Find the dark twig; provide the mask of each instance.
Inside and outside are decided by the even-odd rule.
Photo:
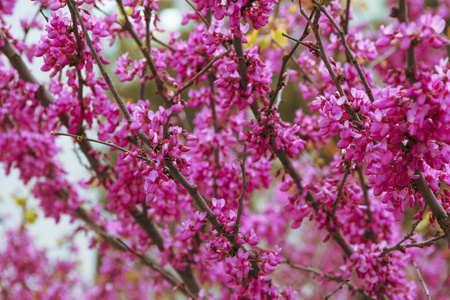
[[[355,128],[360,128],[362,123],[362,122],[355,110],[352,108],[338,79],[332,68],[331,64],[326,54],[325,48],[324,48],[319,31],[319,27],[318,22],[320,18],[320,11],[318,11],[315,16],[315,18],[311,25],[312,29],[317,41],[320,50],[319,54],[325,65],[341,97],[345,97],[345,101],[344,105],[346,109],[349,113],[354,121]],[[301,9],[303,17],[307,17],[306,13]],[[312,0],[316,3],[318,2]]]
[[[350,12],[351,0],[347,0],[346,3],[346,11],[345,16],[344,25],[343,29],[345,34],[348,34],[348,31],[350,19]]]
[[[51,134],[55,136],[66,136],[74,138],[78,141],[87,141],[96,143],[111,147],[117,149],[126,153],[130,154],[133,152],[129,150],[109,142],[104,142],[99,140],[88,138],[84,136],[77,135],[65,133],[55,132],[57,131],[52,131]],[[146,157],[142,156],[139,156],[139,155],[135,157],[145,161],[149,161],[151,160]]]
[[[283,87],[284,85],[284,81],[283,76],[285,72],[287,64],[299,45],[303,43],[302,41],[308,36],[309,32],[310,19],[314,15],[315,11],[314,9],[311,13],[310,18],[308,18],[307,24],[301,36],[298,40],[294,40],[296,41],[296,43],[290,51],[289,53],[284,55],[282,59],[282,63],[279,74],[275,90],[272,93],[270,97],[269,104],[267,110],[270,111],[279,92]],[[300,10],[301,8],[301,0],[299,0]]]
[[[187,82],[180,88],[175,92],[175,96],[177,96],[183,92],[186,89],[194,84],[201,76],[207,72],[216,61],[225,56],[232,50],[230,48],[229,50],[215,57],[206,64],[204,68],[197,73],[194,77]]]
[[[446,237],[445,233],[425,241],[421,242],[415,242],[403,244],[397,244],[391,247],[387,248],[384,249],[380,255],[381,256],[383,256],[390,252],[398,250],[399,251],[404,252],[406,248],[412,248],[414,247],[423,248],[434,245],[435,242]]]
[[[350,61],[357,71],[361,81],[369,98],[371,102],[374,102],[375,100],[372,90],[362,69],[359,63],[356,59],[353,52],[348,45],[346,41],[345,35],[345,31],[338,25],[334,19],[324,7],[320,4],[317,1],[313,0],[314,3],[322,13],[324,13],[329,20],[337,31],[340,38],[340,43],[344,46],[347,55],[350,59]]]
[[[431,300],[430,293],[428,288],[425,282],[417,265],[415,262],[416,261],[413,261],[413,265],[416,270],[418,277],[420,281],[424,288],[428,300]]]
[[[335,200],[333,204],[332,210],[333,214],[336,212],[338,204],[341,198],[343,190],[346,180],[350,174],[350,163],[346,161],[345,164],[346,164],[344,176],[343,177],[340,185],[339,186],[337,195]]]
[[[211,72],[209,72],[208,77],[208,81],[211,89],[212,97],[210,97],[210,105],[213,121],[214,131],[216,135],[219,131],[219,127],[217,114],[216,107],[216,93],[214,84],[215,78],[214,74]],[[219,168],[220,160],[220,142],[218,139],[214,149],[214,167],[213,180],[214,198],[218,198],[218,192],[217,177],[216,173]]]
[[[240,221],[243,210],[243,202],[246,191],[248,184],[246,180],[245,166],[246,162],[247,149],[247,145],[248,144],[244,143],[244,149],[242,161],[240,164],[241,168],[243,181],[243,185],[242,189],[238,203],[238,209],[237,216],[235,221],[233,233],[236,236],[238,234],[240,225]]]
[[[290,266],[291,268],[311,273],[317,276],[329,279],[329,280],[342,283],[346,281],[346,285],[348,286],[350,290],[355,290],[355,285],[351,284],[349,279],[346,279],[329,274],[323,272],[317,269],[307,266],[298,265],[293,263],[289,260],[288,259],[284,259],[283,263],[284,263]],[[367,295],[367,293],[362,289],[360,288],[356,290],[363,295],[365,299],[375,299]]]
[[[409,239],[414,235],[414,232],[419,223],[421,222],[423,217],[420,217],[414,224],[413,222],[410,232],[406,235],[395,245],[389,248],[393,248],[399,246],[404,242]],[[426,211],[425,210],[427,206],[427,205],[425,202],[425,206],[424,206],[422,211]],[[382,255],[384,255],[384,251],[383,251]],[[387,249],[383,249],[385,250]]]
[[[345,284],[348,284],[350,280],[348,279],[345,280],[339,285],[337,289],[336,289],[331,293],[323,298],[326,300],[330,299],[333,295],[343,288],[344,283]]]
[[[415,49],[415,41],[413,40],[412,39],[411,43],[406,52],[406,56],[408,68],[407,71],[408,80],[409,80],[411,84],[415,82],[416,82],[415,75],[414,77],[414,72],[416,64],[415,52],[414,47]],[[403,23],[407,23],[409,22],[407,2],[406,0],[399,0],[398,18],[399,22]]]
[[[356,169],[358,173],[361,187],[363,192],[365,206],[367,207],[366,211],[367,217],[367,226],[366,233],[371,241],[375,244],[377,244],[378,240],[376,234],[374,233],[372,228],[373,216],[372,212],[370,208],[370,201],[368,195],[368,189],[366,184],[365,184],[362,167],[360,166],[356,168]]]
[[[132,37],[132,38],[138,46],[145,58],[147,62],[147,66],[149,67],[150,71],[154,78],[156,84],[156,88],[157,92],[167,106],[170,106],[172,102],[170,98],[167,95],[166,91],[167,89],[164,81],[159,75],[157,71],[156,65],[150,54],[150,49],[144,46],[142,42],[134,30],[132,25],[126,12],[121,0],[116,0],[117,3],[121,12],[124,17],[125,22],[123,27]]]
[[[210,23],[206,20],[196,8],[189,0],[185,0],[185,1],[196,13],[202,21],[203,21],[207,28],[209,28],[210,27]]]
[[[302,178],[284,149],[276,149],[274,142],[275,141],[269,140],[270,146],[272,150],[278,158],[294,182],[299,192],[303,190],[302,184]],[[247,66],[244,57],[241,39],[234,36],[233,43],[238,61],[238,68],[241,79],[240,83],[242,88],[245,89],[247,85]],[[345,238],[339,230],[327,228],[328,232],[343,250],[346,256],[350,257],[353,252]],[[309,189],[306,194],[306,201],[310,203],[313,209],[318,213],[320,206],[312,192]],[[253,101],[250,107],[256,119],[260,120],[259,106],[256,101]],[[329,217],[333,218],[335,217],[331,216]]]

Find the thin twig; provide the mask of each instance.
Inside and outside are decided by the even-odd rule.
[[[346,5],[346,10],[344,23],[344,27],[343,27],[345,35],[346,34],[348,34],[348,31],[350,19],[350,12],[351,0],[347,0]]]
[[[187,0],[184,1],[196,12],[196,13],[199,17],[205,24],[208,29],[210,27],[210,23],[206,20],[191,2]]]
[[[347,279],[341,283],[338,288],[336,288],[333,292],[326,296],[325,297],[324,299],[326,300],[330,299],[333,295],[343,288],[344,283],[345,284],[349,284],[347,283],[351,280]]]
[[[368,69],[372,69],[374,68],[382,62],[394,54],[400,49],[396,47],[393,47],[384,53],[383,55],[379,56],[373,61],[368,65]]]
[[[436,241],[437,241],[446,237],[445,233],[425,241],[421,242],[415,242],[403,244],[397,244],[391,247],[387,248],[384,249],[380,255],[381,256],[383,256],[390,252],[398,250],[399,251],[404,252],[406,248],[411,248],[415,247],[422,248],[434,245]]]
[[[362,122],[360,118],[356,112],[349,103],[344,91],[336,75],[333,70],[330,62],[326,54],[319,31],[319,27],[318,22],[320,18],[320,11],[318,11],[315,16],[314,21],[311,26],[316,39],[320,50],[319,54],[327,69],[341,97],[345,97],[345,101],[344,105],[346,109],[349,113],[354,121],[354,126],[360,130]],[[302,10],[301,10],[304,17],[307,17],[306,13]]]
[[[363,192],[365,206],[368,208],[366,208],[367,220],[366,222],[367,226],[366,233],[371,241],[375,244],[379,243],[377,237],[372,228],[373,216],[372,212],[370,208],[370,202],[368,194],[368,189],[366,184],[365,184],[362,167],[358,166],[356,169],[358,173],[361,187]]]
[[[111,79],[104,67],[97,52],[94,47],[92,42],[89,36],[81,16],[75,3],[71,0],[67,0],[66,2],[69,7],[73,10],[82,28],[85,37],[85,41],[89,48],[98,66],[101,73],[114,97],[115,100],[125,117],[128,124],[132,123],[131,115],[127,108],[125,103],[120,96],[118,92],[113,84]],[[153,148],[152,144],[146,135],[138,130],[135,130],[136,134],[149,148]],[[126,16],[126,12],[124,15]]]
[[[337,195],[335,200],[333,204],[332,210],[333,214],[336,212],[338,204],[341,198],[344,186],[347,179],[350,174],[350,163],[346,161],[345,164],[346,164],[344,176],[343,177],[340,186],[339,186]]]
[[[183,92],[186,89],[191,86],[205,73],[209,70],[209,69],[216,61],[225,56],[232,50],[230,48],[229,50],[215,57],[207,63],[205,67],[196,74],[192,79],[187,82],[180,88],[175,92],[175,96],[177,96]]]
[[[289,53],[284,55],[282,59],[282,64],[280,69],[278,78],[275,90],[272,93],[270,97],[269,104],[267,110],[270,111],[279,92],[282,88],[284,84],[283,76],[285,72],[287,64],[299,45],[303,43],[302,41],[309,35],[309,29],[310,21],[311,17],[315,14],[315,8],[311,13],[310,18],[307,19],[307,24],[301,36],[297,41],[296,39],[296,43],[290,51]],[[299,0],[300,10],[301,8],[301,0]]]
[[[129,150],[109,142],[105,142],[98,140],[90,138],[88,138],[84,136],[77,135],[65,133],[55,132],[57,131],[52,131],[51,134],[55,136],[66,136],[74,138],[78,141],[87,141],[96,143],[111,147],[117,149],[126,153],[130,154],[133,152]],[[143,160],[148,162],[151,160],[146,157],[137,155],[135,157]]]
[[[415,47],[415,41],[413,40],[412,39],[411,43],[406,52],[407,66],[408,66],[407,73],[408,80],[409,80],[411,84],[417,81],[414,75],[414,70],[416,66]],[[398,20],[402,23],[407,23],[409,22],[407,2],[406,0],[399,0]]]
[[[417,265],[415,261],[413,261],[413,265],[416,270],[418,276],[420,281],[424,288],[428,300],[431,300],[430,293],[428,288],[425,282]]]
[[[324,273],[318,269],[312,268],[314,267],[304,266],[292,263],[290,260],[286,259],[282,262],[290,266],[291,268],[311,273],[317,276],[329,279],[330,280],[337,282],[344,282],[348,280],[347,283],[346,283],[350,290],[355,290],[355,286],[354,285],[350,283],[349,279],[344,279],[345,278],[335,276],[328,273]],[[375,298],[369,296],[363,289],[359,288],[356,290],[363,295],[365,299],[373,299]]]
[[[302,177],[294,166],[292,161],[289,157],[284,149],[276,147],[273,140],[268,141],[273,152],[278,158],[294,182],[299,192],[303,190],[302,183]],[[234,36],[233,43],[238,61],[238,68],[241,79],[240,83],[242,89],[245,89],[247,85],[247,65],[244,58],[242,43],[241,39]],[[327,228],[328,232],[343,250],[346,256],[350,257],[353,252],[345,238],[339,230]],[[308,190],[306,194],[305,200],[310,203],[312,208],[318,213],[320,206],[311,190]],[[253,101],[250,107],[256,120],[260,121],[260,114],[258,102]],[[334,221],[334,216],[330,216]],[[309,17],[305,14],[307,18]]]
[[[210,86],[212,97],[210,97],[210,105],[213,121],[213,125],[215,134],[219,133],[219,127],[217,114],[216,107],[216,92],[214,83],[215,77],[212,72],[208,72],[208,82]],[[218,198],[218,192],[217,177],[216,173],[220,167],[220,142],[221,141],[217,140],[216,145],[213,145],[214,149],[214,167],[213,180],[214,198]]]
[[[154,78],[156,84],[156,88],[157,92],[167,106],[171,106],[172,102],[168,96],[166,92],[167,89],[164,81],[159,75],[157,71],[156,65],[150,54],[150,49],[144,46],[142,42],[134,30],[132,25],[126,12],[121,0],[116,0],[116,4],[117,3],[121,12],[124,17],[125,22],[123,28],[128,32],[129,32],[135,42],[138,46],[145,58],[147,62],[147,66],[149,67],[150,71]]]
[[[350,61],[357,71],[361,81],[369,98],[371,102],[374,102],[375,100],[372,90],[362,69],[359,63],[356,59],[352,51],[348,45],[346,41],[345,35],[345,31],[338,25],[334,19],[324,7],[320,4],[317,1],[313,0],[314,3],[322,13],[324,13],[329,20],[337,31],[340,38],[340,43],[344,46],[346,53],[350,59]]]
[[[236,236],[238,234],[240,225],[240,221],[243,210],[243,202],[246,191],[248,186],[248,182],[246,180],[245,166],[246,162],[247,149],[247,145],[248,144],[244,143],[244,148],[242,161],[240,164],[242,173],[243,181],[243,185],[242,189],[238,203],[238,209],[237,216],[235,221],[233,233]]]

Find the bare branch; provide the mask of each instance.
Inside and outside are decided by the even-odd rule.
[[[229,50],[215,57],[207,63],[207,65],[195,75],[192,79],[187,82],[180,88],[175,92],[175,96],[179,95],[180,94],[186,89],[192,85],[205,73],[209,70],[209,69],[216,61],[225,56],[232,50],[230,48]]]
[[[185,0],[185,1],[196,13],[206,26],[208,28],[210,27],[210,23],[206,20],[196,8],[189,0]]]
[[[236,236],[238,233],[240,225],[240,221],[243,210],[243,202],[246,190],[248,186],[248,182],[246,180],[246,175],[245,170],[247,145],[248,144],[244,143],[244,149],[242,161],[240,164],[242,173],[243,181],[243,185],[242,189],[238,203],[238,210],[237,215],[234,226],[233,234]]]
[[[418,275],[419,279],[423,286],[428,300],[431,300],[430,293],[428,288],[423,278],[422,277],[421,273],[415,261],[413,261],[413,265],[416,270],[416,271]]]
[[[326,300],[330,299],[335,293],[342,289],[344,284],[348,284],[350,280],[348,279],[345,280],[339,285],[337,289],[336,289],[331,293],[323,298]]]
[[[346,180],[350,174],[350,163],[346,161],[345,163],[346,165],[345,172],[342,180],[340,185],[339,186],[337,195],[332,208],[332,212],[335,213],[339,202],[341,198],[343,190]]]
[[[345,31],[338,25],[334,19],[324,7],[316,1],[314,0],[313,1],[320,11],[325,14],[332,24],[337,31],[340,38],[340,42],[344,47],[349,58],[352,64],[356,69],[367,94],[371,102],[374,102],[375,100],[372,90],[362,69],[359,63],[356,59],[352,51],[348,45],[346,41],[345,35]]]
[[[414,247],[423,248],[434,245],[436,241],[437,241],[446,237],[445,233],[425,241],[421,242],[415,242],[403,244],[397,244],[391,247],[387,248],[384,249],[380,255],[381,256],[383,256],[390,252],[395,251],[399,251],[404,252],[406,248],[412,248]]]
[[[343,279],[345,278],[335,276],[327,273],[323,273],[323,272],[317,269],[307,266],[298,265],[293,263],[289,260],[288,259],[284,259],[283,263],[284,263],[295,269],[311,273],[317,276],[329,279],[330,280],[338,282],[343,282],[347,281],[346,283],[350,290],[355,290],[355,285],[351,284],[349,279]],[[365,299],[369,299],[374,300],[374,298],[369,296],[363,289],[360,288],[356,290],[363,295]]]
[[[273,140],[269,140],[270,146],[272,150],[278,158],[293,180],[299,192],[303,190],[303,188],[301,184],[302,178],[290,159],[285,150],[276,148]],[[234,36],[233,43],[238,61],[238,67],[241,80],[241,88],[246,88],[247,84],[247,80],[246,76],[247,72],[247,66],[244,57],[241,39]],[[346,256],[350,257],[353,252],[342,234],[337,230],[327,228],[328,232],[343,250]],[[313,209],[318,213],[320,206],[315,197],[309,189],[306,195],[306,201],[310,202]],[[256,119],[260,121],[260,115],[259,106],[256,101],[253,101],[250,107]],[[334,221],[334,216],[330,216]]]

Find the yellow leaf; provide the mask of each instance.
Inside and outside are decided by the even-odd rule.
[[[27,201],[26,197],[17,197],[13,195],[13,197],[15,201],[16,204],[22,207],[25,207],[26,205],[26,201]]]
[[[25,222],[31,224],[35,222],[38,216],[35,210],[36,209],[28,209],[24,214],[24,218]]]
[[[269,46],[271,42],[272,38],[270,35],[266,35],[259,44],[260,51],[261,50],[263,50]]]
[[[253,30],[252,32],[246,35],[246,37],[248,41],[249,42],[243,45],[247,48],[249,48],[251,44],[252,45],[254,46],[258,44],[257,43],[258,31],[257,30]]]
[[[292,5],[289,9],[289,13],[291,14],[297,11],[297,6],[296,5]]]
[[[274,40],[275,40],[284,47],[287,45],[287,38],[286,38],[282,35],[285,30],[284,26],[281,26],[281,28],[277,28],[277,29],[271,31],[271,34]]]

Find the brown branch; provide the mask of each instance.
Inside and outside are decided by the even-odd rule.
[[[211,27],[210,26],[210,24],[193,5],[189,0],[185,0],[185,1],[196,13],[202,21],[203,21],[207,28]]]
[[[205,67],[196,74],[192,79],[187,82],[180,88],[175,92],[175,96],[177,96],[183,92],[186,89],[194,84],[201,76],[207,72],[216,61],[225,56],[232,50],[230,48],[229,50],[215,57],[207,63]]]
[[[340,185],[339,186],[337,195],[335,200],[333,204],[332,210],[333,214],[336,212],[338,204],[341,198],[344,186],[347,179],[350,174],[350,162],[347,162],[346,160],[345,164],[346,164],[344,176],[343,177]]]
[[[234,226],[233,233],[236,237],[239,231],[240,223],[241,216],[243,211],[243,202],[246,191],[248,186],[248,182],[246,180],[245,166],[246,162],[247,149],[247,145],[248,144],[244,143],[244,149],[242,161],[240,164],[242,173],[243,181],[243,185],[239,200],[238,201],[238,210],[237,215]]]
[[[167,89],[163,80],[159,75],[156,67],[155,63],[150,54],[150,49],[143,45],[141,41],[135,32],[123,5],[122,0],[116,0],[116,1],[123,16],[125,21],[124,28],[132,37],[132,38],[138,46],[145,58],[147,62],[147,66],[149,67],[150,71],[154,78],[158,95],[163,99],[164,103],[168,106],[170,106],[172,102],[168,96],[166,92]]]
[[[408,79],[412,85],[416,81],[414,74],[414,71],[416,66],[415,49],[414,51],[415,45],[415,41],[413,40],[408,48],[406,52],[407,66],[408,64],[407,75]],[[399,22],[403,23],[407,23],[409,22],[407,2],[406,0],[399,0],[398,18]]]
[[[53,131],[50,133],[54,136],[66,136],[74,138],[78,141],[87,141],[96,143],[111,147],[117,149],[126,153],[130,154],[133,152],[129,150],[109,142],[105,142],[98,140],[90,138],[88,138],[84,136],[77,135],[65,133],[55,132],[57,131]],[[136,158],[138,158],[148,162],[152,161],[146,157],[137,155]]]
[[[315,18],[311,26],[316,39],[320,50],[319,54],[327,69],[341,97],[345,97],[345,101],[344,105],[346,109],[351,116],[354,122],[354,127],[361,129],[362,122],[355,110],[352,108],[338,79],[332,68],[331,64],[326,54],[325,48],[324,48],[319,31],[319,27],[318,22],[320,18],[320,10],[315,14]],[[307,18],[306,13],[301,9],[303,17]]]
[[[345,278],[335,276],[327,273],[323,273],[323,272],[317,269],[307,266],[298,265],[293,263],[289,260],[288,259],[284,259],[283,263],[284,263],[290,266],[291,268],[311,273],[317,276],[329,279],[330,280],[337,282],[342,282],[340,283],[347,281],[347,283],[346,283],[350,290],[354,290],[356,289],[354,285],[350,283],[349,279],[343,279]],[[362,289],[360,288],[356,290],[363,295],[365,299],[375,299],[367,295],[367,293]]]
[[[448,244],[450,245],[450,214],[446,212],[438,200],[433,192],[430,188],[423,175],[419,168],[417,168],[415,174],[419,176],[414,182],[418,191],[424,198],[426,202],[429,206],[434,216],[444,232],[446,236]],[[413,40],[410,46],[407,50],[406,57],[407,55],[407,63],[408,67],[407,70],[408,80],[412,86],[416,81],[414,74],[414,70],[416,63],[415,54],[414,50],[415,44]],[[407,4],[406,0],[400,0],[399,5],[398,20],[401,22],[408,23],[408,11]]]
[[[415,261],[413,261],[413,265],[416,270],[418,277],[421,283],[424,288],[428,300],[431,300],[430,293],[428,288],[425,282],[417,265]]]
[[[216,99],[215,101],[216,93],[214,84],[215,78],[215,76],[210,72],[208,75],[208,81],[211,89],[212,97],[210,97],[210,106],[212,114],[214,130],[216,135],[219,131],[219,127],[217,114],[216,109]],[[217,177],[216,173],[219,167],[220,161],[220,143],[217,139],[217,144],[214,148],[214,167],[213,180],[214,198],[218,198],[218,192]]]
[[[324,7],[320,4],[317,1],[313,0],[314,4],[319,8],[321,12],[323,12],[332,24],[334,28],[338,31],[338,36],[339,34],[341,44],[344,46],[346,54],[350,59],[350,61],[357,71],[361,81],[369,98],[371,102],[374,102],[375,100],[372,90],[362,69],[359,63],[356,59],[352,51],[348,45],[346,41],[345,35],[345,31],[338,25],[334,19]],[[322,48],[321,51],[322,53]]]
[[[390,252],[395,251],[399,251],[404,252],[406,248],[412,248],[414,247],[423,248],[434,245],[436,241],[437,241],[446,237],[445,233],[425,241],[421,242],[415,242],[403,244],[397,244],[391,247],[383,249],[382,254],[381,252],[380,256],[383,256]]]
[[[315,10],[313,9],[311,13],[310,17],[307,22],[308,22],[301,36],[298,40],[294,40],[296,41],[296,43],[287,55],[286,54],[283,56],[281,68],[280,69],[275,91],[273,91],[270,97],[269,104],[267,110],[270,111],[279,92],[283,87],[284,85],[283,75],[285,72],[287,64],[298,47],[302,42],[309,34],[309,29],[310,21],[311,17],[315,14]],[[301,0],[299,0],[300,10],[301,8]],[[246,86],[244,86],[245,90]]]
[[[348,279],[345,280],[331,293],[324,297],[326,298],[323,299],[327,300],[330,299],[333,295],[343,288],[344,284],[348,284],[350,280]]]
[[[278,149],[276,148],[273,140],[269,140],[270,146],[272,150],[278,158],[296,185],[299,192],[303,190],[303,187],[301,186],[302,178],[284,149]],[[247,80],[246,76],[247,72],[247,66],[244,57],[241,39],[234,36],[233,43],[238,61],[238,67],[241,80],[241,88],[245,89],[247,85]],[[353,252],[342,234],[336,230],[327,228],[328,232],[343,250],[346,256],[350,257]],[[308,190],[306,196],[306,201],[310,203],[316,213],[320,210],[320,205],[310,190]],[[250,107],[256,119],[260,120],[259,106],[256,101],[253,101]],[[330,217],[334,219],[331,215]]]
[[[350,12],[351,0],[347,0],[346,3],[346,7],[345,16],[344,25],[343,29],[345,34],[348,34],[348,31],[350,19]]]
[[[167,48],[173,52],[176,52],[176,49],[160,40],[152,35],[151,38],[154,41],[164,47]]]
[[[360,183],[363,193],[365,206],[367,207],[366,212],[367,216],[367,220],[366,222],[368,226],[366,230],[367,237],[375,244],[379,243],[377,237],[372,228],[370,224],[373,222],[373,216],[372,212],[370,208],[370,201],[368,195],[368,189],[366,184],[365,183],[362,168],[360,165],[358,168],[357,166],[357,170],[359,177]]]

